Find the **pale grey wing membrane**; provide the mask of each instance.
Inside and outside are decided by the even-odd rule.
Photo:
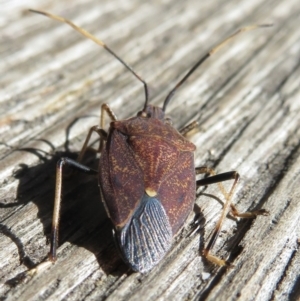
[[[125,261],[130,265],[133,270],[143,273],[147,272],[157,264],[164,256],[171,246],[172,238],[172,229],[167,215],[164,208],[158,199],[150,197],[145,194],[139,206],[134,213],[130,222],[117,234],[122,256]]]

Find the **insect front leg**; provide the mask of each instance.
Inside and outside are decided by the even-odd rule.
[[[85,153],[88,148],[89,142],[93,132],[96,132],[100,137],[100,141],[99,146],[97,150],[94,149],[94,151],[100,153],[103,147],[104,143],[104,142],[107,138],[107,134],[105,130],[103,130],[105,126],[105,113],[109,116],[111,121],[116,121],[117,119],[116,115],[113,112],[107,104],[102,104],[101,109],[101,111],[100,126],[95,126],[91,127],[86,138],[82,148],[78,156],[77,160],[78,162],[82,162],[83,157]]]
[[[180,134],[184,136],[188,136],[186,135],[191,132],[193,130],[199,126],[199,123],[196,121],[194,121],[190,123],[179,130]]]
[[[211,248],[212,249],[221,230],[222,225],[228,213],[229,209],[231,209],[231,212],[234,216],[244,218],[253,218],[259,215],[268,215],[267,211],[263,209],[241,213],[235,207],[231,202],[232,197],[238,182],[240,176],[236,171],[232,171],[220,174],[216,174],[214,170],[208,167],[196,167],[196,174],[207,174],[212,175],[204,179],[198,180],[196,182],[197,187],[204,186],[217,183],[225,199],[225,202],[222,213],[218,221],[207,246],[203,251],[203,255],[210,261],[218,265],[223,266],[231,266],[228,262],[215,256],[210,253]],[[230,190],[229,193],[226,191],[222,183],[222,182],[232,180],[234,181]]]

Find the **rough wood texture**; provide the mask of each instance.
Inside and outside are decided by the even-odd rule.
[[[16,1],[1,2],[0,35],[1,166],[0,241],[0,300],[229,300],[297,300],[300,296],[300,254],[298,250],[300,234],[300,148],[300,93],[299,89],[300,67],[300,5],[299,0],[166,1],[145,2],[133,1],[43,1],[27,0],[18,5]],[[167,93],[200,55],[239,27],[250,24],[274,22],[274,27],[245,33],[206,62],[177,93],[168,109],[176,127],[180,128],[192,120],[199,120],[201,130],[190,139],[198,146],[195,156],[197,165],[209,165],[219,172],[237,170],[242,177],[233,201],[241,211],[263,207],[270,211],[270,215],[252,220],[227,219],[213,252],[235,263],[233,269],[220,268],[207,263],[199,254],[199,250],[206,244],[222,209],[221,196],[215,184],[198,193],[197,202],[202,211],[203,223],[202,235],[189,236],[191,215],[185,227],[174,241],[172,249],[161,263],[146,275],[130,272],[119,257],[113,242],[110,225],[100,201],[96,178],[77,175],[65,180],[63,212],[61,220],[59,258],[56,264],[36,276],[19,281],[23,272],[44,260],[50,247],[45,243],[50,230],[55,178],[55,163],[61,155],[76,157],[89,127],[98,123],[100,103],[108,102],[120,119],[135,115],[143,106],[143,87],[123,66],[102,49],[64,25],[26,11],[28,7],[41,9],[65,16],[104,40],[150,84],[152,104],[161,104]],[[95,167],[98,160],[91,155],[86,163]]]

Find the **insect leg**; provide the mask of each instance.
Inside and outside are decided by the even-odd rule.
[[[100,123],[101,128],[104,128],[105,126],[105,111],[109,117],[110,117],[111,121],[117,121],[117,117],[116,116],[109,106],[108,104],[104,103],[103,105],[102,103],[101,110],[101,125]]]
[[[104,144],[103,143],[107,138],[107,132],[103,129],[105,126],[105,112],[110,117],[111,121],[116,121],[117,119],[116,115],[113,112],[107,104],[102,104],[101,109],[101,111],[100,126],[95,126],[91,127],[86,138],[83,146],[78,156],[77,160],[78,162],[82,162],[83,157],[85,153],[88,148],[88,145],[93,132],[96,132],[100,137],[100,141],[99,146],[97,150],[93,149],[96,152],[100,153],[102,149]]]
[[[225,265],[229,266],[230,264],[226,261],[219,258],[211,254],[210,251],[213,247],[220,232],[222,225],[227,214],[230,208],[233,215],[238,217],[247,218],[253,218],[259,215],[266,215],[269,213],[263,209],[255,211],[249,212],[240,213],[236,208],[231,202],[231,200],[239,179],[239,174],[235,171],[225,172],[227,173],[216,174],[214,170],[208,167],[197,167],[196,170],[196,174],[208,174],[212,176],[196,181],[197,187],[204,186],[217,183],[226,201],[225,202],[222,213],[218,221],[207,246],[203,251],[203,255],[210,261],[221,266]],[[227,181],[232,180],[234,181],[229,193],[225,189],[221,182]]]
[[[105,112],[109,117],[111,122],[112,121],[116,121],[118,120],[116,116],[109,106],[108,104],[104,103],[101,107],[101,123],[100,125],[102,129],[105,128]],[[104,144],[104,140],[107,140],[105,139],[100,139],[100,141],[98,150],[99,154],[102,150]]]
[[[77,158],[77,161],[80,162],[81,162],[85,153],[88,148],[88,145],[93,132],[95,132],[99,134],[100,138],[100,144],[103,139],[106,140],[107,136],[107,134],[103,129],[98,126],[94,126],[90,128],[87,136],[84,143],[82,148]],[[96,150],[92,149],[96,152],[99,152],[99,150]],[[100,150],[100,147],[99,148]]]
[[[209,177],[204,179],[199,180],[196,182],[198,187],[213,184],[218,184],[219,188],[226,199],[227,196],[228,198],[228,195],[224,187],[221,183],[222,182],[230,180],[236,180],[234,181],[238,183],[239,175],[236,171],[225,172],[227,173],[216,174],[214,170],[210,168],[206,167],[199,167],[197,168],[196,169],[196,174],[202,174],[204,173],[213,175]],[[266,210],[262,209],[254,211],[244,212],[239,212],[235,206],[231,203],[230,204],[231,213],[236,217],[245,218],[253,218],[257,216],[258,215],[266,215],[268,214]],[[236,183],[232,184],[236,186]]]
[[[179,130],[180,134],[184,136],[186,136],[186,135],[197,127],[198,127],[199,123],[196,121],[194,121],[190,123]]]
[[[79,163],[76,161],[66,157],[63,157],[57,162],[56,173],[55,198],[54,203],[54,208],[52,221],[51,244],[50,249],[49,258],[53,263],[56,259],[56,251],[58,243],[58,239],[59,221],[61,204],[62,196],[62,184],[63,166],[66,165],[81,172],[92,175],[98,174],[98,172],[84,165]]]

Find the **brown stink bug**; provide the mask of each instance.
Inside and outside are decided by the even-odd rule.
[[[107,214],[112,221],[116,243],[123,259],[132,270],[144,273],[149,271],[163,258],[170,248],[174,237],[182,227],[193,209],[197,187],[217,183],[222,191],[225,199],[223,211],[210,240],[203,253],[207,259],[219,265],[229,265],[227,261],[218,258],[210,253],[218,235],[225,217],[230,209],[233,215],[241,217],[254,217],[261,214],[267,215],[264,209],[253,212],[239,213],[231,203],[231,199],[239,178],[238,172],[232,171],[216,175],[214,171],[207,167],[194,167],[194,160],[195,145],[185,139],[185,134],[195,127],[195,122],[179,131],[172,127],[169,119],[165,117],[165,112],[169,102],[176,91],[197,68],[209,57],[240,32],[270,25],[259,25],[243,28],[233,34],[202,57],[197,62],[167,96],[162,109],[148,104],[148,88],[145,81],[107,46],[101,41],[68,20],[45,12],[32,10],[38,13],[67,24],[105,49],[125,66],[137,79],[143,83],[145,91],[145,103],[143,109],[136,116],[129,119],[119,121],[107,105],[102,105],[101,126],[95,126],[90,129],[83,147],[77,161],[67,158],[61,158],[57,165],[57,174],[55,200],[52,228],[51,246],[49,258],[53,263],[56,259],[56,252],[58,241],[59,218],[62,192],[62,174],[63,166],[67,165],[75,169],[88,174],[98,174],[100,190]],[[93,131],[100,136],[100,143],[97,151],[101,153],[98,172],[80,163],[88,146]],[[234,180],[230,191],[226,192],[220,181]],[[109,115],[111,121],[108,133],[104,129],[104,113]],[[210,176],[200,180],[196,180],[197,174],[205,174]]]

